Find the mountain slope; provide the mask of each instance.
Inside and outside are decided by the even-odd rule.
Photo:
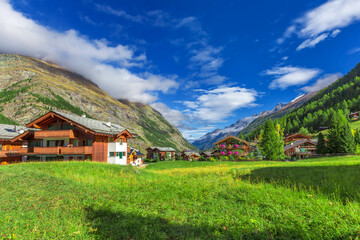
[[[311,92],[313,93],[308,93],[304,95],[302,95],[296,98],[287,104],[280,110],[263,116],[258,118],[243,129],[241,131],[244,135],[254,130],[259,126],[260,126],[265,123],[266,120],[271,119],[273,120],[279,118],[283,116],[287,113],[299,107],[303,104],[310,100],[313,96],[317,94],[317,92]]]
[[[200,138],[192,142],[194,146],[202,150],[211,148],[212,147],[214,143],[227,136],[234,135],[232,136],[237,136],[240,132],[241,130],[245,128],[255,120],[258,118],[265,116],[278,111],[287,105],[279,102],[273,109],[269,111],[265,111],[258,114],[255,114],[251,116],[243,118],[237,121],[236,123],[224,128],[225,129],[217,129],[211,132],[206,134]]]
[[[146,147],[153,145],[160,146],[169,146],[179,150],[186,149],[197,149],[185,140],[180,132],[174,127],[157,111],[145,104],[131,102],[124,100],[118,100],[113,98],[95,84],[79,75],[55,65],[29,57],[9,54],[0,54],[0,122],[24,124],[52,109],[57,109],[63,111],[79,114],[84,114],[95,119],[116,123],[138,134],[138,138],[129,142],[132,146],[144,151]]]
[[[279,124],[280,124],[286,134],[297,132],[302,127],[307,128],[311,134],[319,131],[320,127],[329,125],[331,115],[338,110],[342,110],[345,115],[351,111],[360,111],[360,62],[347,74],[337,80],[329,86],[323,89],[301,106],[289,112],[282,116],[280,116],[274,121]],[[256,138],[259,134],[261,130],[261,125],[258,125],[258,127],[249,132],[247,136],[251,139]]]

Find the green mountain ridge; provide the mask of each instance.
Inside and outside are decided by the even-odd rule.
[[[52,109],[78,114],[78,115],[85,114],[89,117],[100,120],[112,122],[120,125],[138,134],[137,138],[130,141],[130,145],[143,151],[149,146],[168,146],[179,150],[196,148],[185,140],[179,130],[173,126],[157,111],[147,104],[131,102],[126,100],[117,100],[102,90],[94,83],[78,74],[62,68],[54,64],[46,62],[30,57],[22,56],[11,54],[0,54],[0,123],[17,124],[23,125]]]
[[[337,110],[341,110],[346,114],[351,112],[360,110],[360,62],[348,73],[327,87],[323,89],[300,106],[287,113],[282,116],[274,116],[270,118],[283,127],[286,134],[294,133],[300,130],[301,127],[308,129],[310,133],[317,133],[320,129],[320,127],[329,126],[330,115]],[[259,134],[263,126],[260,124],[246,132],[245,128],[243,133],[247,133],[247,139],[255,139]]]

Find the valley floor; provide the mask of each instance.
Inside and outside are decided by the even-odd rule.
[[[322,158],[291,162],[185,162],[181,161],[154,163],[144,169],[87,162],[63,162],[29,163],[0,166],[0,239],[69,239],[251,239],[354,239],[360,235],[360,156],[344,156],[342,157]]]

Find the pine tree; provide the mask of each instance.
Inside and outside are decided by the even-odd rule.
[[[339,153],[340,151],[340,146],[342,143],[342,139],[341,132],[342,130],[340,124],[341,126],[341,123],[337,112],[332,112],[330,116],[330,122],[328,138],[328,149],[330,153]]]
[[[327,153],[327,149],[324,137],[322,133],[320,132],[318,136],[318,142],[316,148],[316,153],[320,154],[324,154]]]
[[[354,136],[353,136],[348,122],[342,111],[338,111],[331,114],[330,125],[328,139],[328,146],[329,152],[334,153],[355,153],[356,149],[356,146]]]
[[[278,131],[275,128],[273,122],[270,120],[265,122],[263,131],[261,135],[260,146],[263,154],[267,159],[272,160],[278,160],[283,158],[284,156],[284,151],[283,147],[284,147],[282,139],[282,130],[280,129],[280,125],[277,125]]]
[[[238,135],[238,139],[239,138],[243,140],[245,140],[245,136],[241,133]]]
[[[356,129],[356,131],[354,135],[355,142],[357,145],[360,144],[360,134],[359,129]]]
[[[354,137],[352,134],[351,129],[348,122],[343,126],[343,130],[342,143],[340,151],[343,153],[355,153],[356,151],[356,145]]]
[[[299,133],[303,134],[308,135],[309,133],[308,129],[304,127],[301,127],[299,131]]]
[[[280,125],[281,124],[276,124],[275,129],[277,136],[277,138],[275,144],[276,149],[278,150],[277,155],[277,159],[281,159],[280,160],[285,158],[285,154],[284,147],[285,144],[283,134],[284,136],[283,130]]]

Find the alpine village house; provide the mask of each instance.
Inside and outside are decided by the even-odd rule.
[[[249,152],[253,149],[250,145],[250,143],[239,138],[233,136],[229,136],[213,144],[215,145],[217,149],[213,152],[213,156],[217,157],[226,156],[230,157],[231,156],[236,158],[238,157],[247,156]]]
[[[64,160],[79,160],[92,159],[92,161],[123,165],[129,164],[127,157],[129,150],[127,145],[128,139],[136,137],[136,134],[132,133],[119,125],[87,118],[85,115],[81,116],[55,111],[51,111],[27,124],[25,128],[20,126],[20,130],[4,132],[7,128],[1,127],[2,145],[1,156],[6,155],[0,159],[11,162],[10,156],[14,157],[16,156],[19,161],[21,156],[22,161],[41,160],[39,161]],[[5,148],[14,152],[4,152]]]

